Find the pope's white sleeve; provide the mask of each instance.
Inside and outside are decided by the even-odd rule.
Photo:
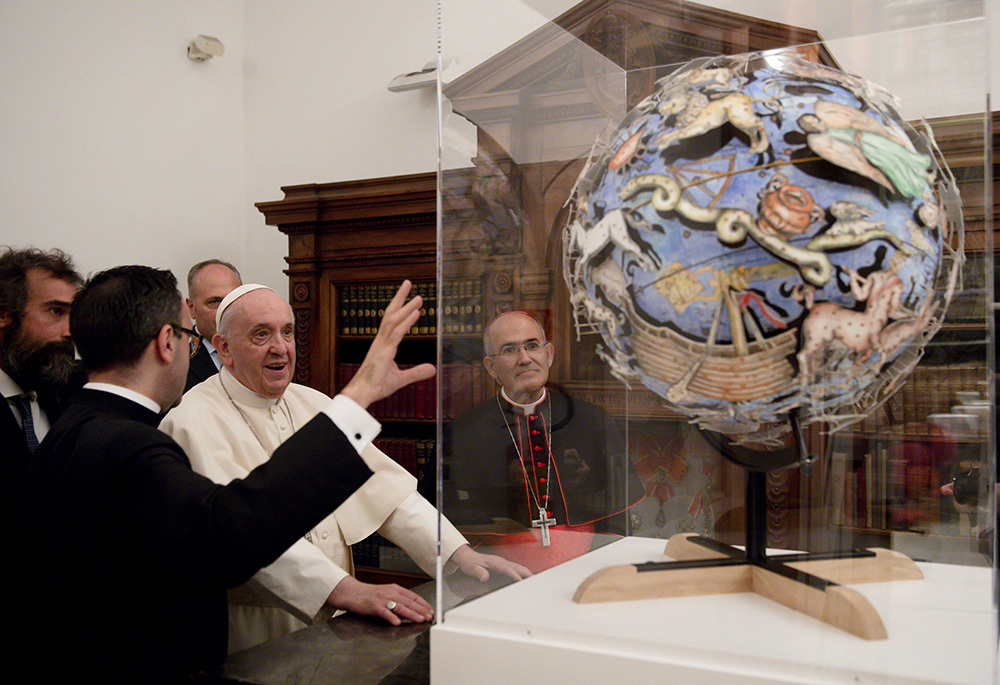
[[[323,606],[333,589],[349,574],[326,557],[321,550],[304,539],[300,539],[271,564],[263,568],[252,577],[251,584],[270,596],[274,601],[304,622],[310,623]]]
[[[418,566],[431,577],[435,576],[436,564],[438,513],[437,509],[418,493],[413,492],[402,502],[379,529],[379,533],[403,549]],[[441,517],[441,547],[442,557],[447,561],[460,546],[469,543],[446,518]]]

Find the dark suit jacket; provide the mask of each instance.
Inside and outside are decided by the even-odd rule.
[[[0,515],[7,532],[14,533],[19,531],[20,508],[24,473],[30,455],[25,440],[25,436],[13,409],[5,399],[0,407],[0,443],[2,447],[0,465]],[[60,408],[54,398],[43,392],[38,392],[39,406],[52,426],[60,414]]]
[[[210,354],[204,344],[204,338],[201,338],[201,343],[196,353],[190,360],[189,368],[185,388],[185,392],[195,385],[201,383],[219,372],[213,361]]]
[[[172,439],[155,429],[160,417],[128,399],[85,388],[53,427],[29,464],[26,476],[27,554],[23,556],[33,581],[32,596],[43,625],[37,626],[38,646],[46,656],[37,656],[53,682],[89,682],[171,682],[186,674],[216,667],[225,658],[227,629],[226,588],[239,585],[280,554],[341,503],[372,474],[350,444],[325,414],[321,413],[279,447],[270,460],[243,479],[222,487],[191,471],[187,457]],[[67,626],[57,637],[52,632],[56,624]],[[50,674],[65,667],[70,673]]]
[[[23,546],[23,491],[25,471],[30,457],[24,434],[14,410],[6,400],[0,399],[0,522],[0,534],[8,543],[8,555],[15,555]],[[16,617],[26,616],[33,608],[31,600],[23,590],[8,593],[7,605],[11,614]],[[54,425],[61,412],[62,405],[52,394],[45,391],[37,391],[39,404],[50,425]],[[23,563],[5,564],[0,574],[0,581],[5,587],[24,588]],[[15,631],[13,639],[8,640],[7,648],[10,654],[22,655],[29,636],[22,631]],[[67,394],[71,393],[77,386],[66,389]]]
[[[13,525],[15,530],[21,497],[20,488],[23,478],[23,472],[28,460],[29,454],[24,435],[12,408],[4,399],[0,408],[0,445],[2,445],[2,460],[0,460],[0,487],[3,491],[0,495],[0,507],[3,507],[3,526]]]

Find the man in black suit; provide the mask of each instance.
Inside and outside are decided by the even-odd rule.
[[[82,281],[68,256],[57,250],[46,252],[34,248],[18,250],[7,248],[0,255],[0,389],[5,399],[0,408],[0,443],[3,447],[0,481],[0,502],[3,524],[9,532],[17,531],[23,471],[29,457],[57,417],[68,392],[77,367],[69,331],[69,313],[70,305]]]
[[[409,383],[434,375],[428,363],[403,371],[394,362],[396,347],[419,316],[420,297],[403,304],[411,285],[406,281],[386,310],[385,318],[357,375],[327,407],[278,448],[270,460],[243,479],[222,487],[193,472],[181,447],[156,428],[162,411],[180,402],[188,367],[190,331],[177,323],[189,316],[171,273],[145,267],[120,267],[97,274],[79,292],[70,311],[70,327],[90,379],[35,453],[26,473],[26,548],[22,561],[30,581],[27,593],[35,604],[28,630],[36,648],[26,656],[51,682],[172,682],[210,676],[226,654],[226,588],[238,585],[275,558],[341,503],[372,474],[359,454],[380,428],[364,408]],[[389,608],[405,620],[429,620],[430,605],[402,587]],[[61,626],[57,652],[51,654],[53,627]]]
[[[223,298],[231,291],[242,284],[241,277],[236,268],[231,264],[218,259],[209,259],[196,264],[188,271],[187,282],[189,295],[186,302],[195,323],[194,329],[198,332],[197,348],[191,358],[186,384],[185,391],[218,373],[222,363],[211,341],[216,332],[216,311]]]
[[[77,366],[74,359],[74,348],[69,336],[69,307],[82,281],[68,256],[59,251],[5,248],[0,254],[0,391],[5,399],[0,403],[0,532],[12,551],[18,549],[22,529],[24,472],[30,456],[59,414],[72,387]],[[15,617],[24,617],[32,608],[23,591],[9,593],[8,610]],[[21,588],[21,565],[9,563],[0,572],[0,581],[6,587]],[[6,645],[12,654],[20,654],[19,632],[15,631],[15,638]]]

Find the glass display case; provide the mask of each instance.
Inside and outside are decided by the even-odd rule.
[[[993,224],[987,7],[969,2],[733,2],[499,0],[492,2],[439,1],[439,74],[437,484],[444,547],[452,525],[476,547],[527,567],[534,575],[522,581],[457,582],[442,562],[431,648],[432,678],[441,682],[608,679],[748,682],[995,682],[997,660]]]

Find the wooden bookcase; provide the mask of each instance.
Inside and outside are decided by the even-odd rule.
[[[485,271],[468,242],[459,237],[449,243],[449,264],[463,263],[461,276],[451,274],[437,290],[436,175],[431,173],[328,184],[309,184],[285,187],[283,200],[256,204],[268,223],[288,236],[289,301],[295,317],[297,354],[296,381],[333,396],[351,376],[369,348],[386,301],[404,279],[410,279],[425,301],[424,312],[402,346],[397,360],[404,365],[438,361],[438,301],[442,299],[447,309],[440,314],[447,343],[437,379],[412,386],[371,407],[372,414],[382,422],[383,430],[375,444],[417,476],[419,490],[430,502],[435,502],[436,464],[434,448],[439,401],[443,417],[451,418],[479,403],[489,390],[481,362],[481,338],[485,312],[504,306],[511,296],[490,286],[490,295],[484,294]],[[368,540],[354,548],[360,578],[413,584],[426,579],[405,556],[382,540]],[[460,172],[447,176],[456,203],[450,215],[454,223],[475,220],[468,197],[471,172]],[[438,398],[437,383],[449,389]]]

